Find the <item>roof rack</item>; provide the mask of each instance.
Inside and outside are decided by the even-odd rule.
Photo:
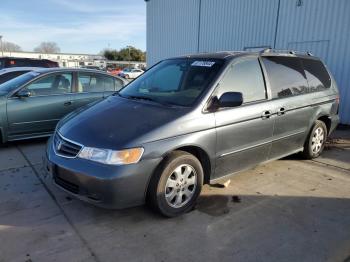
[[[305,55],[305,53],[303,52],[291,50],[281,50],[269,48],[267,48],[260,51],[260,54],[271,53],[282,53],[294,55],[299,54]],[[314,55],[310,52],[306,52],[306,55],[311,56],[312,56]]]

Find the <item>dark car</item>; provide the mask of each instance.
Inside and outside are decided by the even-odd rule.
[[[12,68],[0,69],[0,85],[3,83],[8,81],[16,77],[28,72],[38,69],[37,67],[16,67]]]
[[[57,123],[63,116],[83,106],[102,99],[114,93],[123,87],[127,83],[123,79],[109,75],[100,71],[84,69],[42,68],[21,75],[0,85],[0,138],[2,138],[2,142],[50,135],[54,130]]]
[[[339,98],[336,83],[320,60],[312,56],[268,50],[260,53],[238,52],[222,52],[210,54],[199,54],[164,60],[154,66],[115,95],[79,113],[73,114],[60,122],[47,147],[48,167],[56,184],[65,191],[85,201],[107,208],[123,208],[138,205],[147,201],[157,210],[167,217],[176,216],[192,209],[204,183],[213,182],[261,163],[299,152],[307,159],[318,157],[321,153],[327,137],[336,126],[339,120],[338,114]]]
[[[59,65],[57,62],[46,59],[23,58],[14,57],[1,57],[0,60],[0,69],[6,68],[17,67],[41,67],[48,68],[59,67]]]

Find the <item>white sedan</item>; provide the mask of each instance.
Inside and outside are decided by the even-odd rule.
[[[122,78],[123,77],[127,79],[132,79],[136,78],[142,74],[144,73],[144,71],[140,69],[125,69],[119,74]]]

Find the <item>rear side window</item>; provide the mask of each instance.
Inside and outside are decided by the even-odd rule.
[[[307,93],[309,92],[309,88],[304,73],[300,59],[296,57],[274,56],[269,57],[264,57],[262,58],[265,65],[268,76],[270,83],[272,95],[273,98],[280,98]]]
[[[310,91],[313,92],[321,90],[323,90],[326,88],[330,88],[331,84],[331,78],[322,62],[318,60],[310,59],[301,59],[304,67],[305,72],[309,85]]]
[[[243,101],[244,103],[262,100],[266,98],[266,94],[264,80],[262,74],[261,68],[259,62],[257,58],[248,58],[233,64],[226,73],[221,82],[218,91],[216,95],[220,98],[221,95],[226,92],[241,92],[243,95]]]
[[[102,75],[85,73],[79,73],[78,82],[78,92],[95,92],[114,91],[115,89],[115,84],[114,79],[115,78]]]
[[[115,91],[115,85],[114,78],[110,77],[102,76],[100,76],[102,79],[104,86],[104,90],[107,91]]]
[[[119,91],[124,85],[123,81],[119,79],[116,78],[114,79],[115,83],[115,91]]]

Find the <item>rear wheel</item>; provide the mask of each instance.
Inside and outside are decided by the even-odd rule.
[[[194,156],[186,152],[180,151],[174,151],[167,157],[158,169],[151,180],[148,192],[148,200],[152,207],[163,215],[169,217],[174,217],[186,213],[194,207],[196,200],[200,194],[203,182],[203,170],[200,161]]]
[[[302,154],[306,159],[310,159],[317,158],[322,152],[324,148],[327,137],[327,128],[324,122],[319,120],[317,120],[314,125],[306,141],[304,146],[304,150]]]

